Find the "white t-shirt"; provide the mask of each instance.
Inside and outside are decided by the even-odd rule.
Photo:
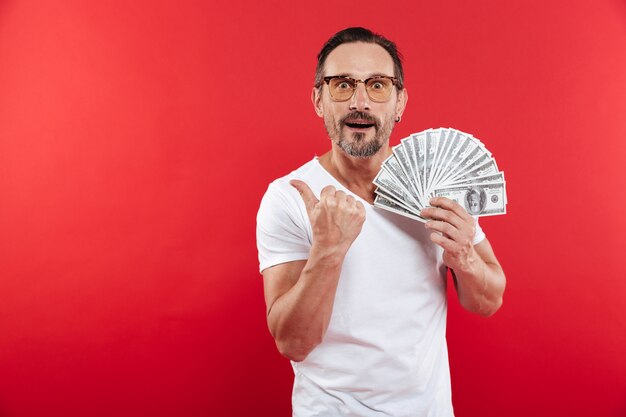
[[[330,323],[322,342],[301,362],[292,362],[295,375],[292,401],[294,417],[339,416],[453,417],[447,349],[445,337],[447,301],[446,296],[446,268],[442,261],[442,249],[431,242],[423,223],[374,207],[346,189],[320,165],[316,158],[291,173],[273,182],[269,187],[261,203],[257,218],[257,244],[259,252],[260,270],[285,262],[307,259],[312,241],[311,225],[301,196],[288,182],[292,179],[299,179],[307,183],[318,199],[322,188],[329,185],[352,195],[366,205],[366,219],[361,232],[350,248],[343,264]],[[478,225],[474,244],[486,237]]]

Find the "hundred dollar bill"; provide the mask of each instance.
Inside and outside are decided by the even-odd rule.
[[[474,163],[468,166],[467,169],[450,179],[445,182],[446,186],[452,183],[464,182],[472,179],[472,178],[496,174],[498,171],[498,167],[494,159],[485,155],[485,158],[481,158]],[[482,161],[483,163],[479,165]]]
[[[440,128],[438,131],[438,136],[436,142],[435,151],[433,159],[433,163],[428,182],[429,186],[434,184],[434,180],[439,174],[441,167],[441,161],[449,146],[451,142],[450,133],[450,129]]]
[[[436,184],[438,179],[441,175],[446,163],[448,160],[450,151],[453,147],[455,138],[457,131],[451,128],[447,129],[441,129],[443,134],[440,138],[441,145],[438,148],[435,161],[436,170],[432,173],[431,184]]]
[[[446,177],[451,165],[455,165],[461,158],[458,153],[467,147],[467,143],[472,141],[474,139],[469,135],[454,129],[450,129],[449,138],[449,144],[447,152],[443,156],[440,163],[440,167],[438,171],[438,176],[432,181],[436,184],[441,183],[441,180]]]
[[[505,182],[504,173],[501,171],[497,172],[497,173],[490,175],[479,176],[448,184],[450,186],[456,186],[487,183],[500,183]],[[448,188],[448,185],[444,186]],[[443,186],[438,188],[444,188]]]
[[[417,213],[424,207],[420,207],[419,204],[406,188],[405,188],[397,181],[399,180],[383,167],[379,173],[378,173],[373,182],[376,186],[384,190],[396,198],[397,200],[406,202],[405,204],[415,209]]]
[[[477,155],[480,155],[480,147],[474,137],[468,135],[462,142],[460,147],[456,151],[444,173],[439,179],[439,183],[444,183],[448,182],[448,179],[459,173],[464,171],[466,166],[469,165],[469,161],[473,161]]]
[[[427,220],[413,213],[396,204],[392,201],[379,194],[377,194],[374,201],[374,206],[381,208],[400,215],[425,223]]]
[[[416,153],[415,158],[417,169],[416,173],[417,181],[420,187],[420,194],[423,198],[425,190],[422,173],[425,163],[425,142],[426,132],[419,132],[421,133],[414,134],[410,136],[412,140],[414,149]]]
[[[428,130],[426,136],[425,148],[426,147],[425,161],[423,169],[423,180],[422,185],[424,188],[424,195],[429,194],[431,171],[435,168],[434,163],[434,159],[440,134],[439,130]]]
[[[413,141],[413,137],[408,137],[401,140],[401,145],[409,158],[410,167],[412,176],[410,180],[413,184],[416,191],[419,199],[422,198],[421,194],[422,190],[419,173],[419,168],[417,160],[417,156],[418,152],[415,146],[415,142]]]
[[[404,149],[400,144],[392,148],[393,154],[395,157],[395,161],[397,161],[404,178],[403,178],[407,183],[405,187],[415,198],[418,202],[420,199],[420,190],[418,190],[415,181],[412,181],[413,175],[411,164],[409,158]],[[388,164],[393,163],[394,159],[389,158],[384,162]]]
[[[386,170],[391,176],[393,181],[402,186],[403,189],[410,194],[411,194],[414,200],[419,201],[419,198],[413,186],[412,185],[409,177],[407,177],[401,163],[394,153],[385,160],[382,164],[382,169]]]
[[[490,184],[477,184],[469,186],[461,186],[436,189],[434,195],[448,198],[455,201],[465,208],[469,214],[477,216],[485,216],[502,214],[506,214],[506,206],[505,183],[494,183]]]
[[[463,181],[453,183],[453,184],[444,185],[440,188],[459,187],[463,186],[468,187],[474,185],[482,185],[498,183],[505,183],[504,172],[500,171],[495,174],[491,175],[486,175],[474,177]],[[505,201],[505,206],[507,203],[506,186],[504,195]]]
[[[419,215],[419,211],[415,207],[411,207],[410,205],[403,201],[398,198],[391,193],[382,188],[376,187],[375,194],[381,196],[408,211],[416,215]]]

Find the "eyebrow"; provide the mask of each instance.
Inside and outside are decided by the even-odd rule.
[[[378,72],[369,75],[362,80],[381,76],[388,77],[394,77],[395,79],[395,75],[388,75],[384,73]],[[357,79],[355,76],[349,73],[338,73],[340,74],[332,75],[332,77],[345,77],[350,78]]]

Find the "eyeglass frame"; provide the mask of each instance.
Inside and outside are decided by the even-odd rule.
[[[354,87],[352,93],[349,97],[344,100],[338,100],[334,98],[332,94],[329,89],[330,96],[332,100],[338,102],[342,102],[350,100],[354,95],[357,89],[359,83],[363,83],[366,88],[366,94],[372,101],[377,102],[386,102],[391,98],[391,93],[387,100],[383,101],[379,101],[375,100],[371,97],[367,88],[367,82],[374,79],[378,79],[382,78],[387,79],[391,81],[393,86],[397,87],[398,79],[395,77],[383,75],[377,75],[368,78],[364,80],[360,79],[356,79],[351,77],[339,75],[329,76],[323,77],[324,83],[328,85],[332,79],[341,78],[353,81],[355,86]]]

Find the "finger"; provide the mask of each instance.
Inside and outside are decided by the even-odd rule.
[[[349,211],[354,211],[358,212],[357,200],[352,195],[344,193],[343,195],[337,197],[338,203],[338,205],[344,208]]]
[[[420,212],[421,216],[430,219],[448,223],[457,228],[462,228],[465,222],[464,218],[459,217],[457,213],[451,210],[446,208],[434,207],[427,207]]]
[[[305,204],[307,211],[311,211],[313,208],[319,201],[314,194],[308,185],[304,181],[294,179],[290,181],[290,185],[292,185],[300,194]]]
[[[470,216],[465,209],[465,208],[455,201],[445,197],[434,197],[429,200],[430,205],[434,207],[439,207],[450,210],[457,214],[461,219],[467,220]]]
[[[336,190],[334,186],[330,185],[328,185],[322,189],[320,195],[320,199],[322,199],[335,196]]]
[[[438,245],[442,248],[447,252],[453,252],[457,247],[456,242],[443,235],[439,233],[433,233],[429,236],[432,242]]]
[[[334,193],[334,197],[337,203],[340,204],[345,204],[347,195],[346,194],[346,193],[340,190],[339,190]]]
[[[358,201],[359,200],[354,199],[354,209],[357,215],[357,222],[362,224],[365,220],[366,215],[366,211],[365,207],[362,202]]]
[[[426,223],[425,226],[428,230],[439,232],[449,239],[455,241],[461,241],[463,236],[460,230],[455,227],[448,222],[435,220],[431,220]]]
[[[355,203],[357,211],[360,213],[366,214],[365,213],[365,208],[364,204],[360,201],[357,201],[355,198]]]

